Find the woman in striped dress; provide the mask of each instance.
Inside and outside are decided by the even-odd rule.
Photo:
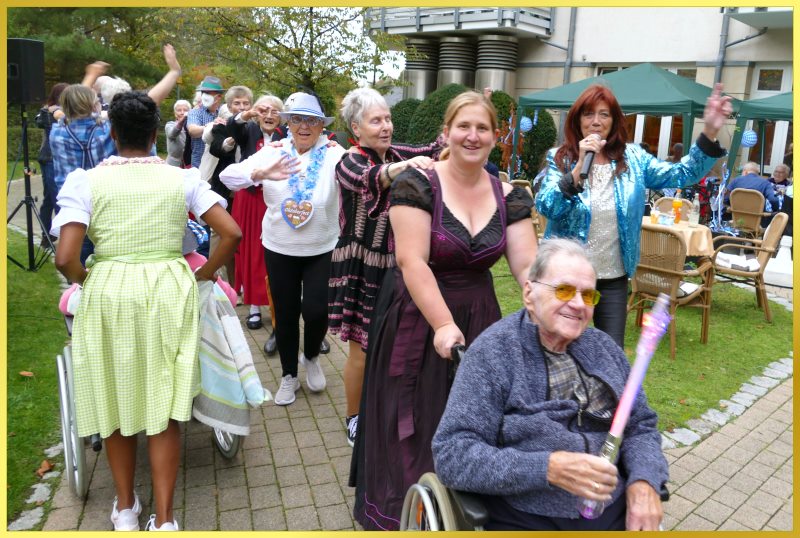
[[[143,431],[147,434],[155,510],[147,525],[148,530],[178,530],[172,506],[181,448],[179,422],[189,421],[199,379],[198,354],[199,307],[196,280],[212,279],[216,270],[232,256],[242,234],[224,208],[225,202],[200,179],[198,169],[179,169],[150,154],[160,123],[157,105],[143,92],[126,92],[116,96],[110,105],[111,134],[120,156],[110,157],[88,172],[79,168],[68,175],[57,199],[61,210],[53,221],[52,233],[60,236],[55,263],[61,274],[83,286],[81,303],[75,318],[72,342],[75,379],[76,421],[80,437],[98,433],[103,437],[116,491],[111,517],[115,530],[138,530],[141,505],[134,489],[137,434]],[[181,252],[188,210],[203,218],[221,237],[218,249],[193,275]],[[86,270],[79,260],[82,241],[87,234],[95,244],[94,259],[88,259]]]
[[[387,269],[394,267],[394,247],[388,220],[388,190],[393,178],[408,167],[430,169],[433,164],[432,157],[442,148],[436,143],[418,146],[392,143],[393,126],[389,108],[385,100],[377,91],[367,88],[359,88],[348,93],[343,100],[341,110],[342,117],[357,141],[336,167],[336,174],[340,189],[341,203],[339,216],[340,236],[332,257],[328,299],[329,332],[340,336],[341,340],[349,343],[349,354],[344,366],[344,379],[347,402],[345,426],[350,447],[354,444],[364,371],[369,327],[379,288]]]

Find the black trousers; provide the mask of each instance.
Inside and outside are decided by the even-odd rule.
[[[612,279],[597,279],[596,288],[601,294],[600,302],[595,307],[593,319],[596,328],[608,334],[620,347],[624,347],[624,342],[627,314],[628,282],[627,275]]]
[[[315,358],[319,353],[320,346],[327,330],[327,307],[328,283],[332,251],[310,257],[284,255],[265,249],[265,261],[270,282],[270,288],[276,313],[275,336],[282,367],[282,376],[291,375],[296,378],[298,371],[299,335],[299,319],[302,314],[305,325],[303,350],[307,358]]]

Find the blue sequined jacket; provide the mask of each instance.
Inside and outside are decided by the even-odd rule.
[[[698,140],[680,162],[672,163],[659,160],[635,144],[628,144],[624,152],[628,168],[621,176],[617,176],[614,188],[619,238],[625,272],[631,278],[639,261],[641,224],[645,207],[645,189],[659,189],[669,187],[681,187],[693,184],[700,180],[719,158],[726,154],[725,150],[701,134]],[[554,237],[574,238],[586,242],[591,221],[591,189],[587,181],[583,192],[572,195],[565,193],[559,185],[565,174],[569,175],[576,163],[555,163],[556,147],[548,151],[546,173],[535,201],[537,211],[548,219],[545,238]],[[612,166],[616,168],[616,161],[612,161]]]

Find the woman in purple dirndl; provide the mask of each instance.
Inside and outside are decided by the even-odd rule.
[[[408,170],[400,174],[392,186],[389,215],[395,236],[398,267],[388,274],[380,295],[371,329],[364,389],[350,481],[356,488],[355,518],[368,530],[397,530],[405,491],[425,472],[433,471],[431,441],[447,401],[450,349],[456,344],[470,344],[484,329],[501,317],[489,269],[505,253],[514,277],[522,285],[537,250],[530,217],[532,201],[523,189],[502,183],[482,169],[496,138],[496,112],[490,102],[476,92],[467,92],[453,99],[445,115],[444,135],[449,146],[433,171]]]

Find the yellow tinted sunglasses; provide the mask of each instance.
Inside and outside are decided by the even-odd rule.
[[[539,281],[532,281],[547,286],[553,289],[556,298],[561,301],[567,302],[573,299],[578,291],[575,286],[568,284],[563,284],[553,285]],[[586,289],[580,290],[580,294],[583,301],[587,306],[594,306],[598,304],[601,296],[600,292],[594,289]]]

